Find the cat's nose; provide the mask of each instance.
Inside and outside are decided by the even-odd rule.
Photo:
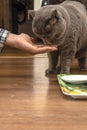
[[[37,35],[41,35],[41,32],[40,32],[36,30],[35,31],[35,32]]]

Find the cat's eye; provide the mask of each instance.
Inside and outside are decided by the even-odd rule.
[[[52,17],[54,18],[50,19],[49,24],[52,25],[56,24],[58,20],[57,19],[56,17]]]

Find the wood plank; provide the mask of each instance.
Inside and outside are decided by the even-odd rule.
[[[11,4],[12,0],[3,0],[3,23],[4,21],[3,25],[4,23],[4,28],[10,31],[12,31],[12,2]]]
[[[87,114],[86,116],[87,110],[87,101],[85,100],[75,100],[66,96],[65,96],[61,93],[60,88],[58,84],[56,75],[51,75],[53,76],[46,77],[44,73],[46,68],[48,67],[48,60],[46,56],[47,55],[40,55],[35,56],[31,57],[17,58],[12,57],[8,58],[0,58],[0,129],[3,130],[19,130],[17,129],[24,130],[75,130],[86,130],[87,122]],[[82,72],[78,71],[77,66],[77,62],[74,62],[73,66],[72,67],[72,73],[82,73]],[[87,74],[87,72],[83,72],[84,73],[82,74]]]
[[[3,5],[2,0],[0,0],[0,27],[2,27],[2,23],[3,15],[2,16],[3,9],[2,11]]]

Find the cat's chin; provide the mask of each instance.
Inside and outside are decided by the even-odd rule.
[[[53,46],[53,45],[57,47],[58,46],[57,43],[53,42],[49,42],[45,41],[44,44],[46,45]]]
[[[55,43],[49,40],[49,41],[46,39],[42,39],[44,44],[45,45],[49,45],[50,46],[55,45]]]
[[[44,45],[55,46],[57,47],[62,45],[63,43],[62,42],[58,43],[57,41],[59,40],[51,41],[43,40]]]

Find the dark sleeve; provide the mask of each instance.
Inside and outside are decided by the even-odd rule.
[[[4,29],[0,28],[0,52],[2,52],[4,45],[4,44],[6,40],[6,38],[9,33],[9,31]]]

